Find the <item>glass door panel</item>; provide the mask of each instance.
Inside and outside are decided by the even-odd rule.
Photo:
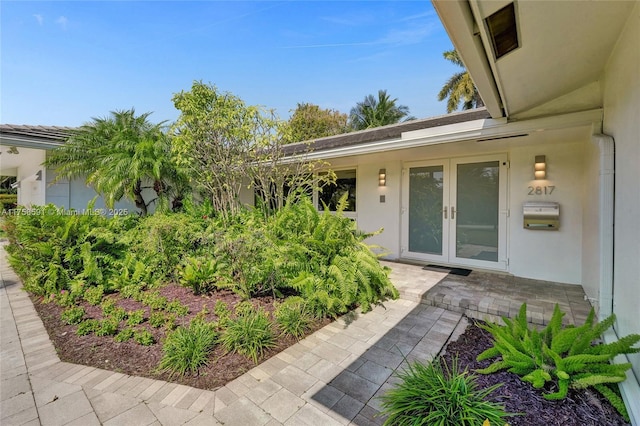
[[[455,257],[461,259],[472,259],[493,262],[498,262],[499,220],[499,181],[500,161],[495,161],[473,163],[457,164],[456,171],[456,195],[455,218],[455,237]]]
[[[506,227],[508,212],[506,199],[507,189],[507,159],[505,154],[406,163],[403,172],[401,257],[443,264],[466,266],[500,270],[507,270]]]
[[[441,164],[433,166],[409,168],[409,188],[408,219],[409,223],[408,238],[408,247],[410,252],[439,255],[443,255],[443,206],[444,168]]]

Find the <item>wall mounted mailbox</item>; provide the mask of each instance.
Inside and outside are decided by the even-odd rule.
[[[559,203],[554,202],[530,201],[523,204],[523,225],[525,229],[538,230],[558,230],[560,222],[560,208]]]

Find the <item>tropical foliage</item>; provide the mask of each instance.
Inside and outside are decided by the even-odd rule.
[[[290,142],[300,142],[345,133],[349,130],[348,125],[348,115],[332,109],[324,109],[316,105],[309,103],[298,103],[296,108],[288,121],[288,137]]]
[[[441,101],[447,99],[447,113],[450,113],[458,109],[461,103],[464,110],[483,106],[484,104],[469,73],[465,70],[454,74],[444,85],[438,95],[438,100]],[[463,63],[456,50],[452,50],[442,53],[445,59],[462,68],[466,68]]]
[[[504,410],[504,406],[490,400],[490,395],[499,385],[480,390],[477,384],[477,376],[465,370],[461,372],[454,357],[450,367],[441,357],[427,363],[413,362],[403,371],[396,373],[399,383],[382,396],[382,414],[389,416],[383,425],[406,426],[431,425],[449,426],[480,425],[487,420],[494,424],[504,424],[503,418],[509,415]]]
[[[615,320],[614,314],[598,323],[593,308],[583,325],[562,327],[563,314],[557,304],[548,325],[541,332],[528,326],[526,314],[526,304],[523,303],[517,316],[512,320],[503,317],[504,326],[488,323],[480,326],[492,334],[494,341],[493,346],[477,356],[478,360],[497,358],[489,367],[477,371],[484,374],[505,370],[515,373],[538,389],[552,389],[544,393],[544,398],[551,400],[566,398],[569,389],[581,389],[593,387],[609,400],[622,415],[628,418],[624,404],[611,385],[626,380],[626,370],[632,367],[630,363],[616,364],[612,362],[616,355],[640,352],[640,348],[632,346],[640,341],[640,335],[636,334],[629,335],[609,344],[604,344],[599,340],[602,334],[614,324]]]
[[[56,169],[56,180],[63,179],[86,178],[86,182],[102,195],[110,208],[124,198],[133,201],[142,214],[146,214],[151,204],[159,201],[168,202],[170,198],[174,206],[180,206],[182,198],[188,190],[186,177],[174,165],[171,158],[170,139],[163,130],[163,123],[153,125],[149,120],[150,112],[136,116],[135,109],[123,111],[113,111],[109,117],[95,118],[75,131],[65,144],[51,152],[44,164]],[[157,197],[150,200],[145,199],[145,188],[153,189]]]
[[[282,207],[288,193],[295,193],[300,188],[304,190],[313,183],[312,174],[323,162],[305,161],[304,155],[293,161],[282,162],[284,155],[282,145],[291,140],[286,123],[279,121],[273,111],[265,111],[262,107],[248,105],[241,99],[233,94],[219,91],[217,87],[194,81],[190,91],[175,94],[173,98],[174,105],[181,113],[175,125],[172,151],[179,166],[187,169],[192,184],[201,190],[211,202],[213,208],[225,221],[242,210],[240,189],[252,186],[262,198],[263,204],[270,205],[270,199],[275,200],[274,207]]]
[[[373,95],[367,95],[363,101],[359,102],[350,111],[349,118],[350,126],[355,130],[361,130],[388,125],[415,119],[415,117],[409,116],[409,107],[402,105],[397,105],[398,98],[391,99],[385,90],[378,90],[377,98]]]

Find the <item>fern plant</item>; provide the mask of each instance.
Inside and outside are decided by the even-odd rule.
[[[477,370],[478,373],[487,374],[502,370],[506,370],[520,376],[522,380],[531,383],[534,388],[541,389],[551,382],[556,391],[543,394],[545,399],[553,400],[566,398],[569,389],[579,389],[593,387],[612,403],[624,417],[628,419],[624,404],[620,398],[609,386],[624,381],[626,377],[626,371],[631,367],[631,363],[611,364],[616,355],[640,352],[640,348],[633,347],[640,339],[640,335],[636,334],[629,335],[607,345],[599,341],[601,335],[615,323],[615,316],[612,315],[599,323],[595,321],[595,313],[592,308],[583,325],[562,327],[562,319],[564,314],[556,303],[550,323],[542,330],[538,331],[528,325],[526,317],[526,304],[522,304],[518,314],[513,320],[503,317],[504,326],[490,323],[479,325],[492,334],[494,345],[477,356],[477,361],[499,358],[486,368]]]

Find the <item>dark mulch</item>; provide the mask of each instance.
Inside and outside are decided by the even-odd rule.
[[[116,343],[112,337],[76,336],[76,326],[65,325],[59,317],[63,309],[54,303],[42,303],[41,298],[32,297],[36,308],[62,361],[97,367],[128,374],[175,382],[199,388],[212,390],[222,386],[255,366],[252,361],[239,354],[226,354],[218,346],[211,357],[209,365],[199,371],[198,375],[186,375],[182,377],[172,377],[166,372],[158,372],[156,368],[162,356],[162,342],[166,334],[166,330],[150,327],[147,321],[135,327],[148,329],[155,336],[156,344],[144,347],[132,341]],[[541,392],[511,373],[501,372],[488,375],[478,375],[478,384],[482,389],[498,383],[503,384],[492,395],[496,401],[503,403],[507,412],[524,414],[507,419],[512,426],[552,425],[580,426],[591,425],[627,425],[610,403],[594,390],[570,391],[566,399],[559,401],[546,401]],[[472,370],[488,366],[492,361],[475,362],[477,355],[491,346],[491,335],[472,323],[461,337],[447,346],[445,359],[457,354],[460,368]],[[186,325],[205,305],[210,312],[206,316],[207,321],[217,320],[212,311],[217,300],[223,300],[231,307],[240,302],[240,298],[231,292],[223,291],[204,296],[194,295],[191,290],[177,285],[168,285],[159,291],[170,300],[179,300],[190,307],[190,314],[177,320],[178,325]],[[260,363],[297,342],[293,338],[280,336],[276,347],[266,353]],[[145,309],[147,319],[150,309],[131,299],[122,299],[111,295],[126,311]],[[271,313],[274,309],[272,297],[253,299],[253,304]],[[82,302],[89,317],[101,319],[101,309]],[[329,319],[315,323],[309,334],[329,323]]]
[[[592,389],[580,390],[570,390],[567,398],[557,401],[549,401],[543,398],[541,390],[534,389],[530,384],[522,381],[517,375],[507,372],[500,372],[487,375],[477,374],[477,382],[480,388],[486,388],[499,383],[503,385],[492,394],[494,400],[504,404],[507,412],[516,413],[523,413],[523,415],[508,418],[508,423],[514,426],[553,425],[574,426],[628,425],[624,420],[605,398]],[[489,359],[481,362],[476,361],[477,355],[492,346],[491,334],[472,323],[457,341],[450,343],[446,348],[445,358],[450,361],[452,356],[458,356],[460,369],[467,368],[471,371],[481,368],[485,368],[493,362]]]
[[[149,308],[131,299],[122,299],[115,295],[108,295],[127,311],[145,309],[145,322],[133,328],[140,329],[148,329],[154,336],[156,343],[149,346],[143,346],[137,343],[133,339],[126,342],[115,342],[113,336],[97,336],[93,334],[81,337],[76,334],[77,326],[65,324],[60,318],[63,308],[54,303],[42,303],[42,298],[32,296],[32,301],[62,361],[106,369],[127,374],[174,382],[203,389],[213,390],[222,386],[256,366],[252,361],[237,353],[225,353],[219,345],[214,349],[208,366],[200,369],[197,375],[188,374],[182,377],[173,377],[167,372],[156,371],[162,356],[162,344],[167,332],[164,328],[153,328],[148,324]],[[170,301],[177,300],[191,308],[189,315],[177,318],[176,325],[187,325],[205,305],[209,312],[204,318],[209,321],[217,320],[212,311],[217,300],[222,300],[231,308],[242,300],[231,291],[221,291],[208,295],[194,295],[190,289],[175,285],[167,285],[158,291]],[[278,336],[276,347],[267,351],[258,362],[262,362],[294,344],[296,340],[289,336]],[[253,306],[260,307],[271,314],[274,310],[273,297],[260,297],[252,300]],[[85,318],[102,319],[102,309],[83,302],[79,304],[86,310]],[[331,320],[322,320],[314,323],[308,334],[328,324]],[[122,322],[119,329],[126,328],[126,323]]]

